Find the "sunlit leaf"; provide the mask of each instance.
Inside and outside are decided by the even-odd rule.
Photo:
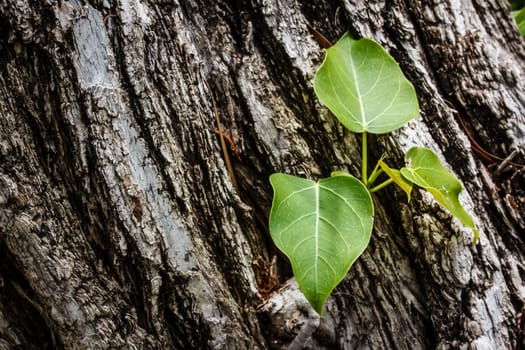
[[[459,195],[462,190],[462,186],[458,179],[442,165],[437,156],[430,149],[422,147],[413,147],[407,153],[405,157],[407,165],[400,170],[403,177],[426,190],[433,195],[435,199],[450,211],[464,226],[473,230],[474,234],[474,242],[476,242],[479,234],[472,218],[459,202]]]
[[[295,277],[302,291],[315,310],[321,315],[324,303],[331,292],[344,277],[353,263],[361,254],[368,245],[373,225],[373,206],[369,192],[362,183],[350,174],[339,174],[317,182],[285,174],[274,174],[269,178],[275,192],[269,222],[269,227],[272,238],[276,245],[290,260]]]
[[[326,50],[326,58],[315,76],[314,89],[321,102],[326,105],[345,127],[356,133],[366,132],[378,134],[386,133],[397,129],[418,115],[419,109],[417,98],[414,87],[405,77],[395,60],[377,43],[371,39],[363,38],[357,41],[352,39],[347,33],[334,45]]]
[[[399,170],[395,169],[391,169],[388,165],[381,160],[379,160],[378,163],[383,171],[407,194],[408,200],[409,202],[410,200],[411,192],[413,187],[412,183],[407,181],[401,174]]]

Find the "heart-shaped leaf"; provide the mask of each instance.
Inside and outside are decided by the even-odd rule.
[[[459,201],[459,195],[462,190],[462,186],[459,180],[443,166],[432,150],[422,147],[413,147],[405,154],[405,159],[407,166],[400,169],[401,173],[406,179],[423,188],[433,195],[436,200],[449,210],[451,214],[457,218],[464,226],[473,230],[474,234],[474,244],[477,240],[479,234],[476,228],[473,220],[469,213],[463,208]]]
[[[318,97],[347,128],[356,133],[367,132],[377,134],[386,133],[397,129],[418,115],[419,109],[417,98],[414,87],[405,77],[395,60],[377,43],[370,39],[363,38],[359,40],[354,40],[346,33],[336,44],[326,50],[327,54],[323,63],[317,72],[314,82],[314,89]]]
[[[379,159],[378,163],[382,170],[407,194],[408,200],[409,201],[410,201],[410,197],[413,186],[413,184],[412,183],[407,181],[401,174],[399,170],[390,168],[386,163]]]
[[[348,174],[340,174],[317,182],[289,175],[279,173],[271,175],[270,180],[274,190],[274,197],[269,222],[269,227],[272,238],[277,246],[290,260],[295,277],[302,291],[315,310],[321,315],[324,303],[331,292],[344,277],[353,263],[361,254],[368,245],[373,225],[373,206],[370,194],[364,185],[356,178]]]

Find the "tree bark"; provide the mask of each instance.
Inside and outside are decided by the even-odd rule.
[[[270,348],[351,349],[509,349],[524,348],[525,252],[524,188],[525,100],[525,51],[506,2],[493,0],[318,1],[92,0],[50,1],[0,0],[0,349],[82,349],[105,348],[156,349],[266,349]],[[322,318],[310,308],[292,278],[289,263],[272,244],[266,224],[273,194],[267,177],[277,171],[318,179],[337,169],[359,174],[360,148],[358,137],[346,131],[315,98],[311,82],[324,54],[309,25],[334,42],[347,30],[355,37],[372,37],[387,48],[417,89],[422,115],[395,133],[371,137],[372,161],[385,154],[392,165],[401,166],[404,151],[417,144],[432,148],[465,185],[461,201],[473,215],[480,232],[479,244],[472,245],[472,235],[428,195],[417,190],[410,202],[394,187],[375,195],[376,217],[372,242],[328,300]],[[228,150],[232,172],[221,147],[220,137],[233,139],[237,149]]]

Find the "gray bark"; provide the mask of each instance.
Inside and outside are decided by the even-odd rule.
[[[26,348],[237,349],[295,348],[336,349],[510,349],[524,347],[521,314],[525,298],[524,206],[525,82],[525,51],[506,2],[493,0],[403,1],[155,1],[133,0],[103,1],[55,1],[1,0],[0,11],[0,349]],[[375,196],[376,222],[370,246],[328,300],[322,319],[313,313],[293,282],[288,262],[271,243],[266,224],[272,197],[268,176],[278,171],[316,179],[338,169],[358,174],[360,155],[358,137],[345,131],[313,95],[312,80],[324,54],[306,24],[310,24],[334,42],[347,28],[352,35],[372,37],[388,49],[417,89],[422,115],[397,132],[372,138],[372,159],[387,154],[390,164],[401,165],[404,151],[417,144],[433,148],[466,185],[461,200],[474,217],[480,231],[479,244],[472,246],[472,233],[464,228],[427,194],[417,191],[410,203],[394,187]],[[216,101],[222,129],[235,141],[240,155],[230,154],[237,185],[231,180],[217,134],[212,99]],[[515,154],[508,166],[500,166],[509,154]]]

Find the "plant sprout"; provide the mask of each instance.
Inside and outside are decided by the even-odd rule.
[[[395,60],[375,41],[365,38],[354,40],[346,33],[336,44],[326,50],[326,56],[316,75],[314,82],[314,92],[347,129],[362,135],[362,163],[361,180],[345,172],[333,172],[331,177],[315,181],[280,173],[273,174],[269,179],[275,192],[269,220],[269,228],[274,243],[290,260],[294,275],[302,292],[315,310],[321,315],[326,299],[347,273],[351,266],[368,246],[373,226],[374,210],[371,194],[394,182],[407,194],[409,199],[414,184],[429,192],[465,226],[473,230],[475,243],[479,235],[472,218],[459,203],[458,197],[462,187],[458,179],[441,164],[437,156],[429,149],[422,147],[413,147],[406,153],[406,167],[399,169],[391,169],[382,158],[368,175],[367,134],[384,134],[400,128],[420,113],[415,88],[405,77]],[[376,181],[383,172],[389,178],[378,185]]]

